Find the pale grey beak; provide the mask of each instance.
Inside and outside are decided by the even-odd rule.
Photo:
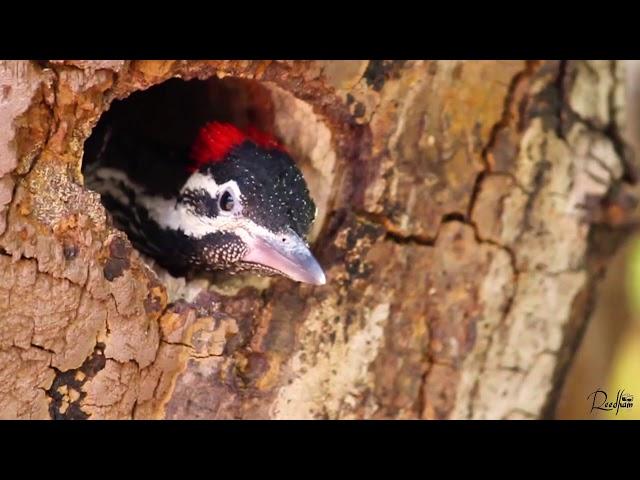
[[[296,281],[317,285],[325,285],[326,277],[321,267],[303,240],[292,231],[284,234],[265,237],[253,235],[247,240],[248,250],[243,259],[244,261],[261,265],[271,268]]]

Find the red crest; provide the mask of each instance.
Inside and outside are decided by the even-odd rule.
[[[242,130],[232,124],[217,122],[212,122],[205,125],[200,131],[191,149],[191,157],[194,163],[191,169],[194,171],[206,164],[214,163],[222,161],[229,153],[234,148],[249,140],[263,148],[271,150],[284,150],[284,147],[277,142],[272,136],[253,127]]]

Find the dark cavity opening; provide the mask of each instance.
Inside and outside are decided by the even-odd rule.
[[[200,128],[207,122],[215,120],[232,123],[242,128],[253,125],[273,135],[274,108],[269,91],[257,81],[230,77],[219,79],[215,77],[207,80],[194,80],[186,81],[176,78],[167,81],[143,91],[135,92],[123,100],[115,100],[102,116],[85,144],[85,152],[83,160],[83,173],[95,163],[104,137],[110,129],[117,130],[131,138],[150,142],[161,148],[173,149],[188,148],[193,142]],[[153,168],[153,163],[149,161],[149,168]]]
[[[209,121],[230,122],[241,128],[253,126],[274,136],[287,146],[301,169],[319,211],[310,239],[315,239],[325,217],[333,179],[335,156],[331,143],[331,135],[325,124],[316,116],[311,106],[273,84],[232,77],[218,78],[214,77],[206,80],[185,80],[174,78],[143,91],[135,92],[125,99],[113,101],[109,109],[102,115],[85,144],[82,168],[87,188],[100,192],[100,188],[92,182],[91,170],[101,166],[101,152],[106,142],[119,135],[128,141],[121,168],[132,176],[134,167],[139,175],[148,175],[146,183],[153,184],[162,190],[164,181],[175,182],[175,178],[154,176],[154,164],[155,152],[174,152],[176,159],[175,176],[187,178],[188,173],[185,169],[189,150],[202,126]],[[105,208],[113,214],[114,226],[125,232],[127,228],[117,217],[103,194],[102,199]],[[136,161],[128,164],[125,157],[136,154]],[[145,144],[144,151],[140,153],[140,146]],[[175,277],[181,274],[173,272]]]

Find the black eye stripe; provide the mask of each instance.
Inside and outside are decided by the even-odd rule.
[[[218,212],[218,204],[217,199],[213,197],[204,189],[187,189],[182,192],[178,200],[181,203],[186,205],[194,211],[198,215],[210,217],[212,218],[217,216]]]

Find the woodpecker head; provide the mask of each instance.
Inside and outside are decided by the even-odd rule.
[[[305,239],[316,215],[316,208],[303,177],[293,160],[281,145],[271,137],[254,129],[241,130],[233,125],[214,122],[202,128],[191,150],[191,174],[182,187],[168,223],[174,224],[184,233],[183,252],[189,264],[206,270],[224,270],[229,272],[252,271],[264,274],[280,274],[297,281],[319,285],[326,283],[324,272],[310,251]]]

